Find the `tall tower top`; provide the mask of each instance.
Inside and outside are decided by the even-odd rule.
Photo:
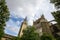
[[[25,17],[24,21],[23,21],[19,31],[18,36],[21,37],[23,35],[23,31],[26,27],[27,29],[27,17]]]
[[[45,19],[43,13],[41,16],[42,19]]]
[[[33,23],[34,25],[42,22],[48,22],[45,18],[43,14],[42,14],[40,18]]]
[[[42,13],[40,20],[40,22],[48,22],[45,18],[43,14]]]
[[[27,24],[27,18],[26,16],[23,22],[23,23]]]
[[[24,21],[27,21],[27,17],[25,17]]]

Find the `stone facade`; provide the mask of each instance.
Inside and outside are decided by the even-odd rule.
[[[44,33],[49,34],[51,34],[50,26],[52,25],[44,18],[44,15],[42,15],[40,19],[39,17],[39,19],[35,21],[33,25],[35,26],[38,31],[40,35]]]
[[[27,18],[25,18],[21,26],[18,36],[21,37],[23,34],[23,30],[27,28]]]

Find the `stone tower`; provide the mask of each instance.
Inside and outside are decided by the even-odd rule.
[[[27,16],[22,23],[22,24],[19,31],[18,35],[20,38],[23,34],[23,30],[27,28]]]
[[[40,18],[33,23],[34,27],[36,27],[37,32],[41,35],[41,34],[46,33],[47,34],[51,34],[50,27],[51,26],[49,22],[44,18],[44,16],[43,14]]]
[[[42,32],[47,34],[51,34],[50,26],[51,26],[49,22],[44,18],[44,15],[42,15],[40,19],[41,26],[42,28]]]

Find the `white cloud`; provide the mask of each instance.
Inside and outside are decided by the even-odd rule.
[[[49,13],[53,10],[55,10],[55,9],[52,4],[49,3],[49,0],[6,0],[7,2],[7,4],[9,8],[10,12],[15,12],[10,14],[12,14],[19,17],[23,17],[23,18],[27,16],[29,17],[27,18],[31,20],[28,21],[32,20],[31,21],[34,19],[35,20],[34,18],[35,14],[38,14],[38,17],[41,13],[45,14],[47,14],[44,16],[48,16],[47,13],[48,14],[52,15]],[[50,18],[48,18],[48,20],[52,19],[52,17]],[[38,13],[39,11],[37,10],[40,10],[40,13]],[[42,9],[42,12],[41,11]],[[38,11],[38,12],[37,13],[37,11]]]

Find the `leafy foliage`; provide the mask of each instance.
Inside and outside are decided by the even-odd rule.
[[[60,40],[60,37],[58,37],[57,40]]]
[[[35,32],[35,28],[33,27],[29,27],[23,31],[23,36],[22,34],[21,40],[40,40],[39,35],[39,34]]]
[[[57,22],[59,26],[58,25],[59,28],[58,29],[60,30],[60,10],[55,11],[57,12],[52,12],[52,14]],[[57,9],[60,9],[60,0],[50,0],[50,2],[54,4]],[[59,40],[60,38],[60,37],[57,37],[57,40]]]
[[[57,12],[52,12],[53,15],[55,19],[58,23],[59,27],[60,25],[60,11],[55,11]]]
[[[52,3],[59,2],[60,0],[50,0],[51,2]]]
[[[50,0],[50,2],[54,4],[57,9],[59,9],[60,7],[60,0]]]
[[[21,40],[20,37],[14,37],[10,40]]]
[[[41,40],[56,40],[53,36],[49,35],[42,34],[44,35],[41,36]]]
[[[0,0],[0,40],[1,38],[4,34],[4,26],[6,26],[6,24],[5,24],[7,20],[8,22],[9,17],[9,13],[5,0]]]

